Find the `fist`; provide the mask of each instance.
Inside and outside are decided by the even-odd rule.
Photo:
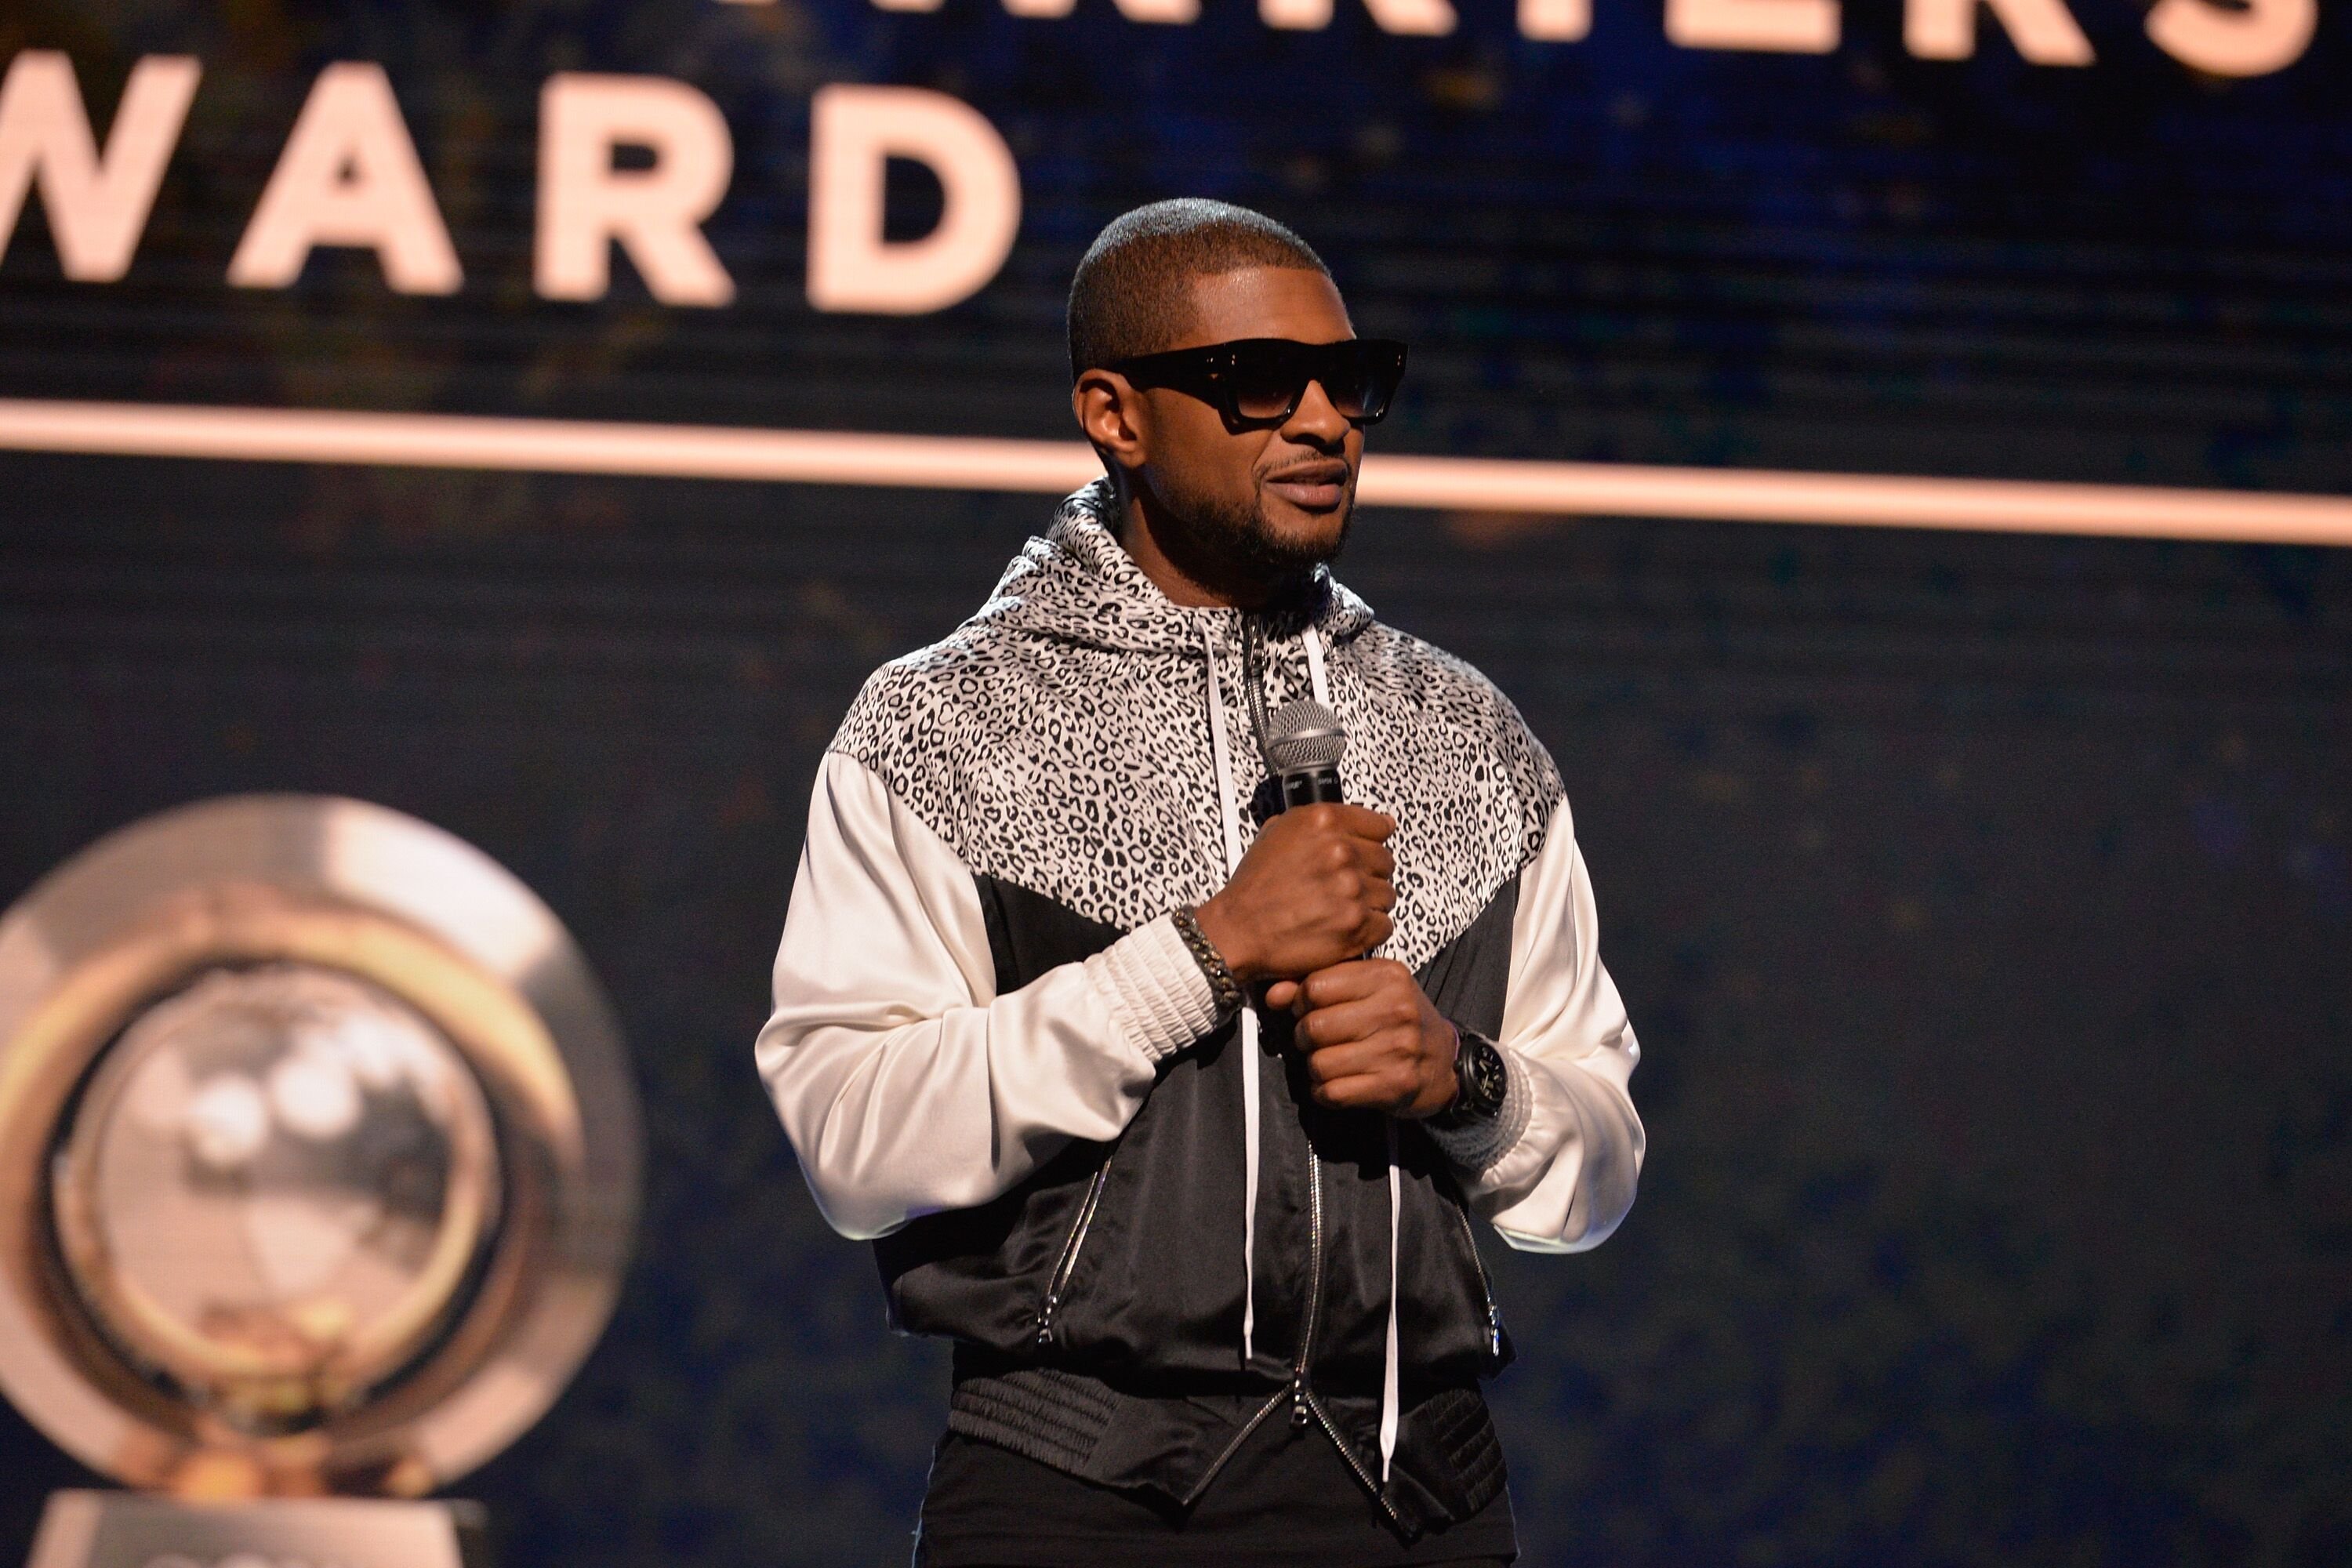
[[[1269,1006],[1290,1008],[1298,1017],[1293,1039],[1305,1057],[1315,1100],[1327,1106],[1374,1110],[1410,1119],[1428,1117],[1453,1103],[1458,1092],[1454,1064],[1460,1039],[1453,1025],[1438,1014],[1409,970],[1392,960],[1374,959],[1344,963],[1312,973],[1302,981],[1276,983],[1266,994]]]
[[[1385,941],[1391,931],[1393,857],[1383,843],[1395,831],[1395,822],[1382,814],[1346,804],[1319,804],[1292,809],[1271,819],[1251,847],[1226,887],[1195,911],[1201,930],[1244,984],[1268,979],[1294,979],[1359,956]]]

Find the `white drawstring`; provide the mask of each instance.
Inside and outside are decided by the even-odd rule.
[[[1384,1345],[1383,1378],[1379,1436],[1382,1483],[1388,1482],[1398,1435],[1400,1416],[1400,1344],[1398,1306],[1398,1255],[1401,1216],[1401,1173],[1398,1162],[1398,1139],[1396,1121],[1391,1117],[1385,1121],[1389,1206],[1390,1292]]]
[[[1242,1353],[1244,1369],[1254,1357],[1255,1295],[1255,1236],[1260,1169],[1260,1108],[1259,1019],[1254,1005],[1245,1000],[1239,1019],[1238,1044],[1242,1054],[1244,1134],[1244,1297]],[[1213,623],[1203,623],[1202,637],[1206,666],[1213,757],[1226,868],[1229,878],[1237,871],[1244,853],[1237,811],[1218,669],[1217,647]]]
[[[1254,1006],[1245,1006],[1240,1017],[1239,1043],[1242,1049],[1244,1131],[1244,1188],[1243,1360],[1245,1367],[1254,1356],[1255,1298],[1255,1234],[1261,1158],[1259,1021]],[[1395,1121],[1390,1118],[1385,1128],[1389,1205],[1389,1291],[1379,1437],[1382,1484],[1389,1482],[1399,1430],[1401,1366],[1398,1296],[1402,1185]],[[1202,637],[1207,672],[1212,750],[1228,877],[1237,871],[1243,854],[1242,833],[1235,800],[1213,626],[1203,625]],[[1322,637],[1311,624],[1304,631],[1303,641],[1311,692],[1317,701],[1332,706]]]
[[[1402,1187],[1396,1122],[1392,1117],[1385,1121],[1385,1145],[1389,1194],[1389,1296],[1385,1333],[1382,1397],[1379,1433],[1382,1483],[1388,1482],[1399,1429],[1401,1363],[1398,1309],[1399,1250],[1402,1202]],[[1305,630],[1303,638],[1311,689],[1317,701],[1333,708],[1325,666],[1324,648],[1318,630],[1310,624]]]

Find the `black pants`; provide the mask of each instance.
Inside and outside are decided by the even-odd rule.
[[[1267,1420],[1235,1456],[1197,1508],[1185,1511],[1154,1494],[1118,1490],[1085,1481],[992,1445],[950,1433],[938,1445],[913,1568],[1229,1568],[1236,1563],[1299,1564],[1323,1568],[1499,1568],[1512,1561],[1517,1541],[1506,1492],[1479,1514],[1412,1543],[1402,1542],[1384,1526],[1349,1469],[1320,1432]]]

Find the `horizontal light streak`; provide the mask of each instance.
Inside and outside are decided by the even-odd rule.
[[[1101,470],[1090,449],[1077,443],[462,416],[0,399],[0,448],[91,454],[512,470],[801,483],[1066,492]]]
[[[1091,450],[1076,442],[462,416],[37,400],[0,398],[0,448],[124,456],[468,468],[749,481],[1063,493],[1099,472]],[[2352,497],[2031,481],[1387,455],[1366,458],[1360,497],[1368,505],[1562,516],[1587,515],[2352,546]]]
[[[1474,510],[2087,535],[2352,546],[2352,497],[2159,487],[1838,473],[1391,456],[1367,460],[1360,489],[1366,503]]]

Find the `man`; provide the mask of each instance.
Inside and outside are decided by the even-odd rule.
[[[1358,339],[1324,263],[1292,232],[1246,209],[1185,200],[1139,208],[1107,227],[1080,264],[1068,307],[1075,414],[1108,469],[1016,557],[986,605],[946,640],[883,668],[861,691],[822,766],[757,1059],[820,1207],[845,1236],[875,1239],[895,1326],[954,1340],[954,1388],[918,1533],[919,1565],[1507,1563],[1517,1551],[1499,1450],[1478,1386],[1511,1356],[1467,1219],[1475,1209],[1519,1248],[1569,1252],[1599,1244],[1631,1206],[1644,1140],[1626,1089],[1638,1049],[1597,950],[1593,900],[1555,767],[1507,701],[1470,668],[1381,624],[1327,572],[1347,532],[1363,442],[1402,374],[1402,346]],[[1348,803],[1279,807],[1263,784],[1266,714],[1309,695],[1338,710]]]

